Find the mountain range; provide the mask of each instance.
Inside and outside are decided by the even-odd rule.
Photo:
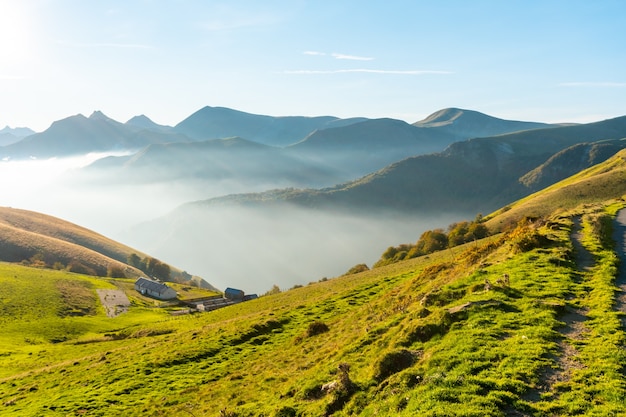
[[[604,161],[625,145],[621,138],[626,138],[626,116],[589,124],[552,126],[454,142],[440,152],[407,157],[357,179],[325,188],[281,188],[261,192],[239,193],[188,203],[162,217],[132,228],[123,238],[160,256],[168,255],[179,264],[191,265],[203,275],[219,280],[223,277],[242,285],[253,275],[267,286],[273,277],[291,276],[296,283],[320,269],[307,263],[332,265],[332,254],[350,248],[356,252],[350,259],[371,262],[373,249],[363,242],[384,244],[388,233],[404,239],[413,234],[415,240],[426,225],[437,223],[442,224],[455,218],[474,218],[478,213],[486,214],[592,165]],[[282,267],[284,259],[298,259],[302,267],[296,271]],[[197,262],[208,248],[216,257],[208,263]],[[249,261],[233,264],[237,253],[246,253]],[[171,248],[170,241],[190,242],[190,247]],[[256,267],[275,257],[274,267],[266,266],[260,271]],[[306,250],[307,246],[317,248],[314,255]],[[236,236],[236,243],[230,244],[230,236]],[[257,242],[263,242],[263,249],[257,248]],[[301,254],[308,254],[308,259],[300,259]],[[355,129],[359,123],[345,127]],[[405,127],[402,123],[390,122]]]
[[[392,119],[317,117],[276,117],[256,115],[219,107],[204,107],[173,127],[156,124],[143,114],[121,124],[96,111],[89,118],[78,114],[53,123],[49,129],[0,148],[2,159],[61,157],[80,153],[121,151],[128,155],[104,157],[87,167],[69,172],[63,182],[102,196],[88,207],[98,207],[101,201],[132,204],[140,214],[142,206],[182,205],[161,218],[143,217],[147,222],[117,233],[117,238],[175,264],[186,265],[219,287],[233,283],[243,286],[255,276],[255,293],[270,285],[272,281],[301,282],[317,272],[329,276],[344,268],[332,255],[346,246],[352,251],[348,261],[370,260],[388,244],[401,239],[415,239],[427,226],[490,212],[607,158],[623,147],[626,130],[626,117],[585,124],[554,125],[498,119],[475,111],[452,108],[441,110],[414,124]],[[102,214],[103,223],[114,224],[120,219],[111,212]],[[311,247],[319,248],[314,256],[308,256]],[[300,269],[289,259],[299,259]],[[386,222],[372,222],[382,216]]]
[[[253,142],[281,148],[291,145],[297,150],[332,148],[367,151],[371,145],[375,145],[372,151],[384,148],[388,151],[396,147],[415,147],[415,141],[426,141],[424,152],[440,150],[453,141],[468,139],[478,133],[488,135],[546,126],[538,123],[505,121],[476,112],[458,109],[449,109],[437,112],[423,121],[411,125],[389,119],[374,121],[364,118],[340,119],[332,116],[314,117],[291,116],[286,118],[251,114],[226,108],[207,106],[194,113],[173,127],[157,124],[144,115],[136,116],[124,123],[118,122],[95,110],[89,117],[78,114],[55,122],[43,132],[30,134],[25,130],[21,130],[18,142],[0,147],[0,157],[18,159],[60,157],[88,153],[126,150],[133,151],[155,143],[190,142],[239,137]],[[2,132],[17,136],[15,129],[9,132],[6,127]],[[348,129],[351,125],[357,125],[354,130]],[[469,126],[480,126],[473,129]]]

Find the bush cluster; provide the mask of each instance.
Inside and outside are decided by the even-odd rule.
[[[440,229],[429,230],[423,233],[415,244],[402,244],[398,246],[388,248],[374,266],[375,267],[383,266],[404,260],[426,255],[438,251],[487,237],[489,235],[489,231],[482,221],[482,216],[478,215],[475,220],[453,223],[448,226],[447,231]]]

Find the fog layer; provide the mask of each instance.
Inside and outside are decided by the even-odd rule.
[[[459,218],[452,214],[429,218],[417,217],[396,217],[389,215],[367,216],[306,209],[288,205],[271,208],[219,207],[187,209],[158,220],[135,227],[124,239],[131,246],[137,247],[201,276],[218,288],[235,287],[250,292],[263,293],[276,284],[282,289],[340,275],[356,264],[365,263],[371,267],[388,246],[409,242],[415,242],[424,230],[447,225]]]
[[[199,275],[218,288],[237,287],[248,293],[265,293],[275,284],[284,289],[344,273],[355,264],[366,263],[370,268],[388,246],[416,241],[424,230],[444,226],[463,217],[452,213],[436,217],[404,216],[382,214],[366,216],[282,206],[262,210],[235,206],[229,207],[179,210],[167,215],[183,203],[232,193],[257,191],[282,186],[281,182],[257,184],[253,187],[227,181],[176,181],[146,184],[121,183],[111,184],[96,180],[93,170],[86,174],[81,168],[103,155],[93,154],[78,158],[20,161],[0,161],[0,205],[42,212],[76,223],[142,251],[195,275]]]

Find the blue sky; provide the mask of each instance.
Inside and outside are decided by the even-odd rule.
[[[274,115],[394,117],[413,123],[445,107],[462,107],[509,119],[555,122],[586,122],[626,115],[626,2],[621,0],[431,1],[274,0],[254,1],[127,0],[119,1],[49,0],[0,0],[0,126],[27,126],[41,132],[54,121],[78,113],[88,115],[96,109],[121,122],[143,113],[158,123],[174,125],[205,105],[230,107],[247,112]]]

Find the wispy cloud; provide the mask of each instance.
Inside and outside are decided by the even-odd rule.
[[[352,55],[337,53],[328,54],[324,52],[318,51],[313,51],[309,50],[303,52],[304,55],[315,56],[330,56],[336,59],[343,60],[370,61],[375,59],[373,57],[369,57]]]
[[[205,30],[212,32],[224,31],[273,25],[283,20],[282,16],[271,12],[265,12],[259,11],[255,13],[251,13],[247,15],[243,15],[238,11],[226,8],[215,12],[215,17],[212,19],[205,22],[202,26]]]
[[[565,83],[560,83],[559,86],[564,87],[589,87],[610,88],[622,88],[626,87],[626,82],[567,82]]]
[[[454,74],[450,71],[428,70],[392,70],[370,69],[341,69],[337,70],[288,70],[283,72],[286,74],[301,74],[305,75],[332,74],[355,73],[386,74],[397,75],[441,75]]]
[[[368,61],[370,61],[374,59],[373,57],[366,57],[350,55],[343,54],[337,53],[333,53],[332,55],[335,59],[346,60]]]

